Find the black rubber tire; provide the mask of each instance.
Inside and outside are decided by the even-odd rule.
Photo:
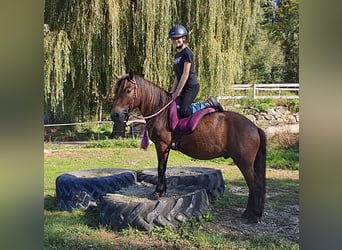
[[[150,196],[155,189],[154,185],[149,186],[138,184],[120,190],[114,194],[108,194],[103,197],[100,207],[100,218],[101,224],[109,227],[113,230],[121,230],[130,226],[139,230],[149,231],[157,226],[167,226],[173,229],[180,223],[184,223],[191,217],[201,218],[203,213],[209,207],[209,201],[206,191],[195,186],[181,186],[170,188],[168,193],[175,193],[171,196],[166,196],[156,200]],[[134,200],[134,197],[139,197],[139,193],[146,197],[141,200]]]
[[[223,195],[225,188],[225,183],[221,171],[216,169],[196,167],[171,167],[166,169],[166,180],[167,188],[171,187],[175,187],[180,185],[189,186],[197,186],[206,190],[208,195],[209,199],[214,199],[218,197]],[[149,169],[137,174],[138,181],[142,181],[154,184],[156,186],[158,178],[158,173],[156,169]]]
[[[85,210],[91,207],[96,207],[98,206],[103,195],[107,193],[112,193],[124,187],[128,187],[136,182],[136,174],[135,172],[123,169],[92,169],[88,170],[85,170],[67,173],[61,175],[56,178],[56,205],[59,210],[65,210],[70,211],[76,208],[83,210]],[[99,176],[100,173],[103,176]]]

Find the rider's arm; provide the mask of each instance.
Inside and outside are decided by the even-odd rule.
[[[172,95],[174,93],[178,84],[178,80],[176,76],[175,75],[172,88],[170,92]]]
[[[184,86],[186,83],[188,79],[191,66],[191,63],[189,62],[185,62],[184,64],[183,71],[182,75],[178,83],[176,85],[175,82],[177,79],[175,78],[174,84],[172,90],[172,95],[173,99],[174,99],[180,95]]]

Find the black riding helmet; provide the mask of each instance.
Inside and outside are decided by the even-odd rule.
[[[188,36],[188,32],[186,28],[184,26],[180,25],[177,25],[173,27],[172,28],[169,33],[169,38],[177,38],[185,36]]]

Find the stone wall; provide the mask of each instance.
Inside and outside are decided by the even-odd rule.
[[[290,112],[286,107],[278,107],[267,110],[267,112],[257,112],[253,109],[244,109],[243,112],[252,122],[261,127],[275,126],[279,126],[291,124],[299,124],[299,113]]]

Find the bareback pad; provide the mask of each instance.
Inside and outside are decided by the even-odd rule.
[[[179,110],[177,109],[178,99],[171,104],[169,111],[169,124],[171,131],[176,133],[179,134],[189,134],[193,132],[201,119],[205,115],[216,111],[212,108],[208,108],[200,110],[188,117],[182,118],[179,114]]]

